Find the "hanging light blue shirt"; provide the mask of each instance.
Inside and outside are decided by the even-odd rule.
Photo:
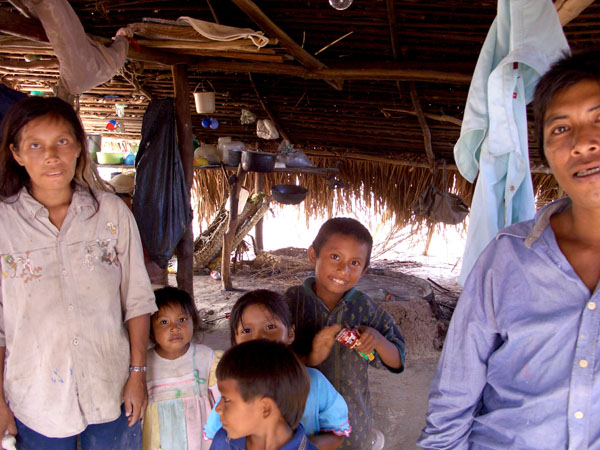
[[[459,139],[454,148],[454,154],[457,166],[463,176],[472,183],[478,177],[472,202],[466,246],[459,280],[462,284],[480,254],[501,228],[517,222],[531,219],[535,213],[534,195],[529,165],[529,158],[526,105],[532,98],[537,81],[548,69],[551,63],[570,50],[552,0],[498,0],[497,16],[489,31],[479,56],[469,91]]]
[[[551,215],[570,207],[570,200],[565,198],[551,204],[537,213],[534,220],[519,223],[502,230],[481,255],[468,278],[454,314],[430,392],[426,425],[418,443],[423,449],[600,449],[600,347],[598,340],[600,329],[600,290],[598,286],[592,294],[575,272],[559,248],[549,221]]]

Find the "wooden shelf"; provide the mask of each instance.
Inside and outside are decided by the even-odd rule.
[[[302,173],[320,175],[328,175],[332,173],[339,173],[339,168],[328,168],[308,167],[303,168],[275,168],[273,172]],[[95,164],[99,168],[109,168],[126,170],[125,169],[135,170],[135,165],[125,165],[123,164],[119,165],[99,164]],[[193,170],[210,170],[221,169],[221,165],[210,165],[206,166],[195,166]],[[229,170],[233,171],[237,170],[237,166],[224,166],[225,170]]]

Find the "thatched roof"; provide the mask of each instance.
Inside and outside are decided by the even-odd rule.
[[[143,93],[156,97],[173,95],[172,63],[186,64],[191,92],[201,82],[210,81],[217,91],[215,116],[221,125],[216,131],[201,127],[202,114],[192,114],[193,131],[205,142],[214,143],[219,136],[231,136],[251,146],[275,151],[278,142],[257,139],[254,125],[241,125],[239,120],[241,108],[252,110],[260,118],[274,118],[281,132],[324,167],[339,165],[348,188],[343,195],[347,200],[350,193],[374,192],[364,200],[394,213],[398,222],[411,221],[408,207],[428,182],[432,158],[453,163],[452,148],[458,137],[470,79],[483,41],[496,13],[496,1],[356,0],[348,10],[337,11],[325,0],[254,0],[153,1],[73,0],[72,5],[87,32],[108,42],[120,27],[149,18],[172,20],[185,16],[264,31],[273,43],[260,50],[241,45],[234,49],[180,48],[149,48],[158,45],[141,39],[141,50],[130,49],[130,63],[124,73],[78,97],[82,115],[87,131],[103,131],[108,120],[115,117],[114,103],[126,103],[123,137],[139,137],[142,116],[149,101]],[[19,10],[20,0],[0,1],[0,75],[3,82],[19,90],[50,92],[58,77],[58,63],[50,46],[41,42],[45,34],[34,20],[26,20]],[[589,6],[564,28],[571,47],[578,50],[596,45],[600,4]],[[302,182],[312,188],[307,202],[321,211],[331,207],[335,193],[327,191],[325,179],[304,175]],[[207,205],[217,204],[216,179],[223,176],[217,171],[204,171],[195,177],[207,188]],[[535,175],[536,186],[542,186],[546,199],[556,187],[545,176]],[[469,200],[473,187],[460,178],[451,185]],[[538,165],[537,148],[532,136],[530,147],[533,163]],[[558,0],[570,6],[588,1]],[[32,54],[41,56],[29,63]],[[423,137],[429,132],[431,144]],[[193,112],[193,97],[188,98]]]

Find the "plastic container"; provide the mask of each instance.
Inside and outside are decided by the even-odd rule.
[[[102,133],[87,133],[86,136],[88,150],[94,162],[98,162],[96,155],[97,153],[101,152]]]
[[[119,165],[123,163],[124,154],[119,152],[100,152],[96,154],[97,158],[99,164],[108,165]]]
[[[242,152],[245,148],[243,143],[239,141],[232,141],[232,142],[220,144],[220,147],[224,164],[231,166],[236,166],[240,164]]]

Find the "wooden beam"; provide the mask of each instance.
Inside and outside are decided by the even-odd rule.
[[[10,35],[20,37],[39,42],[49,42],[48,38],[40,21],[35,19],[30,19],[14,13],[4,10],[0,10],[0,31]],[[128,58],[136,60],[156,62],[167,65],[171,65],[181,63],[194,64],[198,62],[195,56],[163,52],[142,47],[137,50],[130,46],[128,53]],[[111,39],[96,36],[88,35],[92,39],[105,45],[109,45],[112,41]]]
[[[594,2],[594,0],[555,0],[554,5],[558,14],[560,22],[563,27],[577,17],[578,17],[581,12]]]
[[[270,119],[278,130],[280,134],[283,138],[289,142],[292,142],[289,137],[289,136],[279,122],[278,119],[272,111],[265,102],[259,92],[255,84],[253,79],[252,74],[248,73],[249,79],[252,86],[261,106]]]
[[[301,47],[280,28],[251,0],[231,0],[259,26],[268,36],[277,38],[280,45],[284,48],[298,61],[305,67],[312,69],[322,69],[327,67],[316,58]],[[325,81],[336,89],[341,90],[342,86],[340,82],[333,79],[326,79]]]
[[[193,141],[190,105],[190,94],[189,82],[187,74],[187,66],[183,65],[176,65],[172,67],[175,96],[175,106],[176,124],[178,140],[186,184],[186,188],[191,197],[191,190],[193,182]],[[178,259],[177,278],[178,287],[186,291],[193,297],[193,258],[194,244],[192,223],[190,222],[183,236],[177,246],[176,253]]]
[[[27,18],[31,18],[31,13],[27,7],[19,0],[9,0],[9,3],[22,15]]]
[[[390,32],[390,38],[392,47],[392,51],[394,59],[397,60],[398,58],[398,38],[396,20],[394,5],[394,0],[386,0],[387,13]]]
[[[431,133],[424,115],[420,102],[414,81],[409,81],[409,87],[411,100],[423,134],[426,155],[429,163],[433,164],[435,160],[435,156],[432,148]],[[397,46],[398,48],[397,35],[397,31],[394,6],[394,0],[386,0],[387,13],[390,30],[390,36],[394,59],[398,61]],[[401,90],[399,81],[396,82],[399,92]]]
[[[0,12],[0,31],[13,36],[21,37],[37,41],[48,42],[48,39],[44,30],[44,29],[39,20],[27,18],[3,9]]]
[[[445,114],[440,115],[436,114],[424,113],[424,117],[438,121],[451,123],[456,125],[460,127],[462,126],[462,120]],[[392,116],[388,112],[395,112],[417,116],[417,112],[410,110],[399,109],[393,108],[383,108],[379,111],[381,111],[387,119]]]
[[[244,72],[291,76],[306,79],[329,79],[382,81],[390,80],[430,82],[456,84],[470,84],[473,73],[449,72],[419,68],[421,64],[417,62],[380,63],[375,67],[363,64],[355,66],[345,66],[341,68],[334,68],[330,67],[323,69],[309,70],[305,68],[289,64],[277,64],[229,61],[213,59],[207,59],[190,67],[190,69],[199,72],[220,72],[231,73]]]

